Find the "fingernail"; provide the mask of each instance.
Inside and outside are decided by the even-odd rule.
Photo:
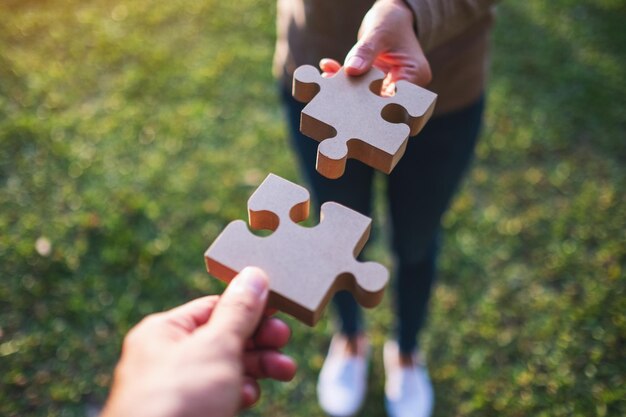
[[[361,70],[364,64],[364,60],[361,57],[357,56],[353,56],[348,59],[348,60],[346,64],[347,67],[350,67]]]
[[[250,291],[257,297],[260,299],[266,299],[268,292],[268,279],[264,272],[258,268],[252,267],[247,267],[233,280],[232,286],[234,286],[233,290],[244,291]]]
[[[258,387],[252,383],[248,381],[244,381],[242,389],[242,394],[244,402],[247,403],[246,406],[250,406],[254,404],[258,400],[259,394]]]

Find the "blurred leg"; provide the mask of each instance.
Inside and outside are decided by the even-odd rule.
[[[319,213],[319,206],[327,201],[335,201],[359,212],[369,216],[371,211],[373,169],[357,161],[349,160],[344,174],[341,178],[333,180],[323,177],[315,170],[315,166],[318,142],[300,133],[300,114],[305,105],[293,99],[290,92],[283,90],[282,97],[287,116],[290,137],[298,158],[299,164],[312,194],[315,209],[313,213]],[[351,294],[347,292],[339,292],[332,300],[339,313],[341,332],[348,336],[354,336],[361,330],[362,324],[361,310]]]
[[[417,346],[417,336],[425,321],[428,302],[435,277],[441,218],[447,208],[456,189],[471,160],[481,124],[483,109],[483,99],[465,109],[431,119],[419,135],[409,139],[406,154],[389,177],[388,190],[392,229],[392,244],[396,260],[396,284],[397,334],[400,352],[409,355]]]

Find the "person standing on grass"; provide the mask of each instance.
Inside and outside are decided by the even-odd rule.
[[[481,125],[488,54],[488,39],[493,18],[492,1],[482,0],[278,0],[277,41],[274,63],[275,74],[279,77],[293,145],[316,202],[336,201],[367,215],[371,212],[373,169],[358,162],[349,161],[344,175],[338,180],[325,179],[315,171],[317,142],[299,133],[300,114],[304,105],[294,100],[290,92],[293,73],[299,65],[318,64],[327,77],[340,70],[342,60],[348,75],[359,76],[374,66],[386,72],[382,94],[393,94],[395,81],[405,79],[439,94],[434,115],[417,137],[409,139],[405,155],[387,179],[386,195],[391,219],[391,243],[395,259],[396,313],[397,321],[394,337],[384,345],[386,407],[390,417],[422,417],[430,415],[433,407],[433,392],[425,365],[418,351],[418,335],[424,324],[435,274],[441,229],[440,221],[472,157]],[[349,293],[338,293],[333,301],[339,316],[339,329],[333,338],[318,381],[318,399],[324,411],[333,416],[350,416],[358,411],[365,397],[369,346],[359,307]]]

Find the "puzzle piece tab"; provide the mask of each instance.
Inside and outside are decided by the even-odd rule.
[[[343,68],[330,78],[323,78],[318,70],[310,65],[304,65],[295,70],[293,82],[293,96],[298,101],[308,103],[302,112],[300,129],[302,133],[320,142],[318,149],[316,169],[323,175],[329,178],[337,178],[343,175],[347,158],[357,159],[379,170],[389,174],[404,154],[409,136],[417,135],[432,114],[437,95],[412,83],[403,80],[396,83],[396,94],[391,97],[382,97],[377,94],[385,76],[383,72],[375,68],[360,76],[347,76]]]
[[[306,189],[271,173],[248,200],[249,222],[253,229],[273,230],[271,235],[264,237],[253,235],[242,220],[232,221],[205,252],[207,271],[227,283],[246,266],[258,266],[266,272],[270,279],[270,295],[267,305],[287,313],[312,326],[318,321],[324,308],[333,294],[340,290],[349,290],[363,307],[373,307],[381,301],[389,275],[387,269],[380,264],[372,262],[359,262],[355,258],[361,251],[369,236],[371,219],[342,205],[332,202],[325,203],[321,209],[321,222],[315,227],[306,227],[296,224],[309,216],[309,194]]]

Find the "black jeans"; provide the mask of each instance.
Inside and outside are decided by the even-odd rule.
[[[482,122],[484,101],[482,97],[473,104],[462,110],[432,118],[417,136],[410,138],[405,154],[387,179],[386,197],[389,205],[392,250],[395,258],[395,304],[397,318],[396,335],[402,353],[410,353],[417,348],[417,336],[425,321],[428,302],[435,277],[441,219],[459,183],[471,160]],[[318,142],[301,134],[299,130],[300,114],[305,106],[292,98],[290,92],[283,90],[282,95],[287,114],[292,142],[297,153],[299,162],[311,190],[313,199],[318,206],[327,201],[335,201],[367,215],[371,214],[373,169],[357,161],[349,160],[344,175],[336,180],[327,179],[316,172],[315,165]],[[360,307],[348,292],[340,292],[333,299],[341,320],[341,332],[349,336],[361,332],[362,322]]]

